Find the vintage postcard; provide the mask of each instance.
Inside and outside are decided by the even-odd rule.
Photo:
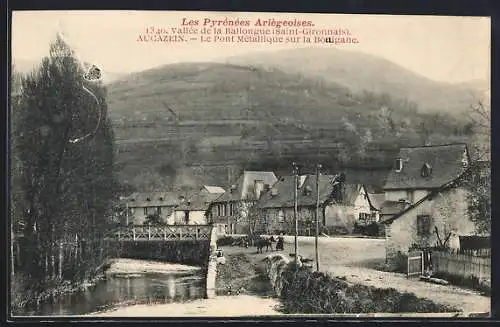
[[[490,82],[490,17],[163,11],[13,11],[11,51],[11,164],[10,313],[12,317],[232,317],[296,317],[304,314],[339,317],[488,317],[491,311]]]

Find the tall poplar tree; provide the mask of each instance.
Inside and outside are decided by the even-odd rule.
[[[107,116],[106,91],[101,82],[89,82],[84,77],[86,73],[82,64],[78,62],[72,50],[59,35],[50,46],[50,55],[43,59],[39,67],[23,78],[18,100],[13,107],[12,156],[16,158],[15,182],[22,195],[16,200],[23,208],[18,219],[22,220],[24,239],[21,251],[22,270],[34,285],[39,285],[42,291],[45,286],[44,282],[58,276],[75,281],[89,277],[101,259],[103,234],[109,223],[116,184],[113,172],[114,154],[114,136]],[[75,243],[78,249],[78,265],[69,268],[70,274],[62,274],[60,265],[54,264],[62,243]]]

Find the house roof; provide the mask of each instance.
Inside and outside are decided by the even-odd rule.
[[[294,207],[294,176],[284,176],[267,192],[261,198],[258,204],[259,208]],[[316,205],[317,198],[316,181],[316,175],[306,175],[297,192],[297,206],[309,206]],[[333,191],[333,186],[332,182],[336,177],[336,175],[319,175],[319,197],[320,203],[324,203],[330,199]],[[360,191],[363,186],[359,184],[349,184],[344,184],[345,190],[345,199],[341,203],[348,205],[353,205]]]
[[[385,193],[368,193],[368,195],[370,203],[374,209],[378,210],[382,210],[381,209],[385,200]]]
[[[367,192],[372,193],[382,193],[386,180],[389,170],[388,168],[361,169],[351,168],[346,168],[342,170],[345,175],[345,179],[346,183],[351,184],[363,184]]]
[[[388,174],[384,188],[385,190],[396,189],[423,189],[438,188],[445,184],[454,180],[464,172],[468,166],[469,160],[466,144],[448,144],[450,145],[429,146],[406,148],[401,148],[398,157],[403,163],[403,168],[399,172],[394,169]],[[427,163],[431,168],[431,173],[425,177],[422,176],[422,167]]]
[[[213,186],[205,185],[204,184],[203,189],[209,193],[215,194],[219,194],[219,195],[225,192],[225,190],[221,187],[217,186]]]
[[[275,183],[269,191],[264,193],[261,197],[257,205],[260,208],[285,207],[289,206],[293,206],[293,196],[294,192],[295,176],[282,176],[280,180]]]
[[[404,202],[394,201],[383,201],[381,204],[380,211],[380,215],[383,216],[392,216],[397,214],[401,212],[410,205]]]
[[[200,192],[190,197],[182,203],[176,208],[176,211],[182,211],[186,210],[191,211],[206,211],[209,207],[212,202],[221,195],[219,194],[215,194],[203,192]]]
[[[180,204],[181,200],[178,194],[174,192],[157,192],[143,193],[135,192],[123,199],[130,207],[146,207],[169,206],[175,206]]]
[[[260,193],[259,195],[255,194],[254,187],[255,181],[262,181],[264,185],[268,184],[270,188],[273,185],[277,182],[277,178],[273,172],[259,171],[244,171],[242,175],[238,179],[235,185],[235,189],[230,189],[217,198],[214,202],[223,202],[243,200],[258,200],[260,197]]]
[[[455,179],[430,192],[424,197],[415,203],[404,208],[395,214],[390,215],[389,213],[386,217],[381,219],[381,222],[385,224],[390,224],[395,220],[402,216],[409,211],[417,207],[424,202],[432,199],[439,194],[443,192],[456,186],[459,181],[465,178],[466,175],[465,172],[459,176]]]

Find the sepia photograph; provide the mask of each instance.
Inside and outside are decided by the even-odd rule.
[[[13,11],[11,28],[10,103],[10,167],[9,310],[10,318],[71,317],[82,319],[141,317],[295,318],[300,317],[378,318],[397,317],[463,318],[491,316],[491,103],[490,17],[194,11]]]

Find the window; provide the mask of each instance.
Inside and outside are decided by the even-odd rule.
[[[366,213],[359,213],[359,220],[362,221],[369,221],[370,219],[370,214]]]
[[[144,215],[148,215],[148,207],[144,207]]]
[[[280,222],[280,223],[285,221],[284,211],[283,210],[279,210],[278,215],[278,222]]]
[[[161,207],[157,207],[157,214],[160,215],[161,215],[162,211],[162,208]]]
[[[221,216],[221,206],[219,203],[217,206],[217,216]]]
[[[431,217],[428,215],[420,215],[418,216],[417,217],[417,235],[420,236],[426,236],[430,234],[431,224]]]
[[[400,159],[400,158],[396,160],[395,171],[398,172],[402,171],[403,167],[403,159]]]

